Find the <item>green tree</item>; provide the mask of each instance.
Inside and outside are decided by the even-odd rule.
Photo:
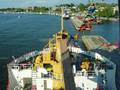
[[[44,7],[34,7],[33,13],[34,12],[48,12],[50,10],[48,8]]]
[[[87,7],[85,7],[87,6],[81,3],[78,5],[78,9],[79,7],[80,11],[82,11],[86,10]]]
[[[104,3],[99,4],[99,3],[96,4],[98,12],[95,13],[96,16],[105,17],[109,17],[107,18],[112,17],[113,17],[113,5]],[[102,9],[101,10],[101,8],[102,8]]]
[[[113,8],[109,6],[106,6],[108,7],[104,7],[106,8],[102,10],[104,11],[100,11],[100,16],[105,17],[112,17],[113,15]]]

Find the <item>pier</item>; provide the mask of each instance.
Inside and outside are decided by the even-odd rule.
[[[112,45],[105,39],[101,36],[89,35],[90,36],[86,35],[84,36],[82,36],[82,41],[87,49],[88,50],[102,49],[103,50],[111,51],[115,49],[114,46],[115,45]]]
[[[78,18],[79,17],[75,16],[71,18],[71,20],[73,24],[73,25],[77,31],[78,29],[79,31],[80,26],[83,24],[83,20]]]

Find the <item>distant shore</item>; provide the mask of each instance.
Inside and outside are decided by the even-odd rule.
[[[45,14],[48,15],[46,14],[51,15],[56,15],[60,16],[60,14],[52,12],[0,12],[2,14],[41,14],[39,15],[43,14],[43,15]]]
[[[111,17],[110,18],[104,17],[100,17],[101,20],[110,21],[119,21],[119,18]]]
[[[53,12],[0,12],[0,14],[33,14],[46,15],[53,15],[62,16],[60,14]],[[101,20],[106,21],[119,21],[119,18],[113,17],[107,18],[109,17],[100,17]]]

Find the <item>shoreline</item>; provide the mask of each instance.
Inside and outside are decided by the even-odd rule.
[[[51,15],[62,16],[58,13],[52,12],[1,12],[0,10],[0,14],[32,14],[45,15]],[[109,17],[99,17],[100,19],[106,22],[107,21],[119,21],[119,17],[117,18],[113,17],[107,18]]]
[[[51,12],[0,12],[0,14],[33,14],[46,15],[55,15],[60,16],[60,14]]]
[[[119,21],[119,18],[111,17],[110,18],[104,17],[100,17],[101,20],[106,21]]]

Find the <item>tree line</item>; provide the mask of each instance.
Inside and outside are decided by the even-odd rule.
[[[115,17],[116,16],[117,18],[118,14],[118,11],[114,12],[113,10],[113,6],[114,7],[118,5],[113,3],[112,4],[102,3],[95,3],[95,5],[97,12],[94,13],[94,15],[102,17]],[[5,12],[3,11],[14,12],[27,12],[25,11],[30,12],[47,12],[53,8],[49,7],[42,7],[34,6],[36,7],[21,8],[4,8],[0,9],[0,11]],[[91,5],[89,4],[85,4],[81,3],[77,5],[76,5],[72,3],[70,4],[66,4],[55,6],[57,7],[55,11],[54,9],[55,12],[60,12],[60,7],[63,6],[68,8],[73,12],[80,12],[87,11],[87,8]],[[75,7],[77,8],[72,8]]]

